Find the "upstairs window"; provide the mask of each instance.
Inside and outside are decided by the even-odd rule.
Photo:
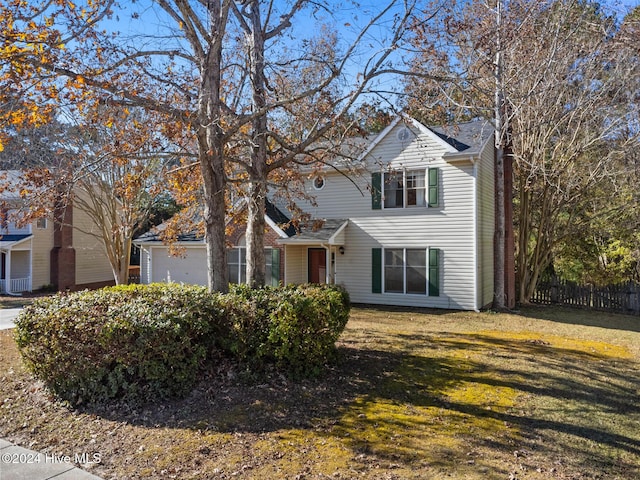
[[[439,189],[438,168],[431,168],[424,170],[407,170],[391,172],[373,173],[371,183],[372,189],[372,209],[381,209],[423,207],[435,207],[439,205]]]
[[[406,172],[405,176],[406,180],[406,206],[425,206],[425,171],[412,171],[410,172]]]
[[[383,202],[384,208],[400,208],[404,207],[404,181],[402,173],[384,173],[384,189]]]

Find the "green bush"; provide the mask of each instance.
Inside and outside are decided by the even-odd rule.
[[[230,313],[228,342],[225,346],[230,353],[254,369],[261,369],[268,365],[274,365],[279,369],[295,376],[312,376],[318,374],[326,363],[330,361],[335,350],[335,343],[345,327],[349,317],[350,305],[348,294],[342,287],[323,285],[289,285],[285,287],[267,287],[260,289],[251,289],[244,285],[233,285],[228,299],[231,304],[228,309]]]
[[[16,321],[15,338],[27,366],[60,397],[74,403],[102,401],[116,398],[128,401],[143,402],[159,398],[185,395],[193,388],[202,369],[225,354],[255,371],[271,366],[294,376],[317,375],[334,354],[336,341],[347,323],[350,308],[348,294],[341,287],[308,285],[251,289],[246,286],[232,286],[229,294],[208,293],[204,287],[169,284],[121,286],[42,298],[25,308]]]
[[[223,313],[219,296],[207,293],[205,288],[173,285],[131,285],[60,295],[40,299],[25,308],[16,321],[16,340],[27,366],[59,396],[74,403],[116,398],[132,401],[145,401],[156,398],[183,395],[192,389],[216,333],[214,326],[220,323],[214,317]]]

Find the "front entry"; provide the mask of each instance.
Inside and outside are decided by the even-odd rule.
[[[311,283],[326,283],[326,250],[323,248],[308,248],[308,281]]]

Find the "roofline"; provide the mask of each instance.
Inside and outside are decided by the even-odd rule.
[[[286,239],[279,239],[275,242],[282,245],[317,245],[322,246],[327,244],[327,240],[311,239],[299,239],[290,237]]]
[[[477,160],[479,160],[480,156],[480,152],[473,154],[462,152],[456,153],[447,153],[443,155],[443,159],[448,162],[451,163],[467,161],[468,160],[471,164],[475,164]]]
[[[201,246],[206,245],[204,239],[185,241],[180,241],[165,243],[161,240],[146,240],[134,239],[133,242],[134,244],[142,246],[164,246],[175,245],[184,247],[195,246]]]
[[[27,241],[33,239],[34,235],[29,233],[26,237],[18,240],[12,241],[3,241],[1,237],[0,238],[0,250],[11,250],[11,248],[22,243]]]
[[[268,225],[277,233],[280,238],[289,238],[289,237],[273,220],[269,215],[265,213],[265,220]]]
[[[349,220],[345,220],[338,228],[329,238],[325,240],[321,239],[309,239],[292,237],[275,240],[279,244],[286,245],[290,244],[299,245],[318,245],[322,246],[331,245],[343,245],[343,242],[337,242],[335,237],[345,229],[349,223]]]
[[[444,140],[433,131],[404,112],[399,112],[390,124],[383,130],[380,133],[369,145],[365,151],[359,156],[358,160],[363,160],[398,124],[402,120],[410,123],[422,133],[429,136],[447,150],[447,153],[457,153],[457,151],[454,147]]]
[[[268,225],[273,229],[280,238],[290,238],[274,221],[269,215],[265,213],[265,220]],[[161,244],[166,245],[168,244],[160,240],[148,240],[134,239],[133,243],[137,245],[157,245]],[[203,237],[202,239],[183,241],[170,242],[173,245],[177,245],[186,246],[196,244],[206,244]],[[227,224],[233,219],[229,219],[224,223]]]
[[[349,223],[349,222],[348,218],[334,233],[331,237],[329,237],[328,243],[331,245],[335,245],[335,237],[339,234],[346,228]]]

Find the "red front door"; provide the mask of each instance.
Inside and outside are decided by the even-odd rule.
[[[308,251],[308,281],[311,283],[326,283],[326,250],[323,248],[310,248]]]

